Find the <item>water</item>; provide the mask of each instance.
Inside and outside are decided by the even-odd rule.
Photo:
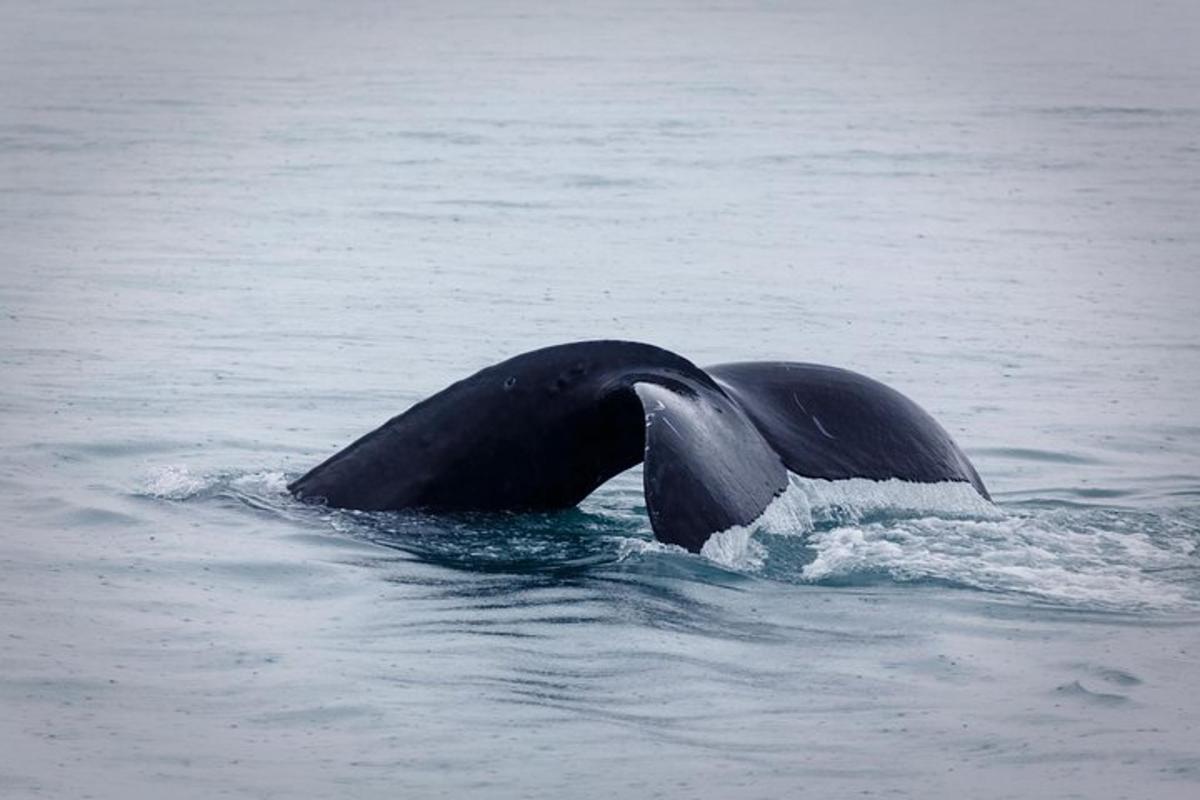
[[[1194,797],[1200,787],[1200,705],[1194,689],[1200,640],[1200,269],[1200,65],[1195,4],[871,2],[580,4],[554,9],[539,3],[133,3],[8,3],[0,11],[0,510],[0,795],[7,797],[753,797],[871,795],[941,797]],[[536,346],[599,336],[651,341],[703,363],[750,359],[811,360],[855,369],[895,385],[934,414],[968,451],[998,503],[993,509],[949,490],[797,481],[759,530],[730,532],[697,557],[652,542],[636,470],[611,482],[577,510],[557,515],[435,518],[325,511],[291,502],[284,482],[422,397],[477,368]]]

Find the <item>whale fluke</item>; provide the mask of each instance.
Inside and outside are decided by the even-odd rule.
[[[941,426],[912,401],[889,387],[853,372],[810,364],[750,362],[701,369],[677,354],[646,344],[618,341],[590,341],[555,346],[526,353],[487,368],[426,399],[340,451],[289,485],[295,497],[336,507],[367,510],[490,511],[542,511],[572,507],[610,478],[644,460],[645,495],[655,537],[697,553],[712,533],[753,522],[787,486],[787,471],[810,478],[896,478],[919,482],[960,481],[971,483],[984,498],[988,493],[972,465]]]
[[[712,366],[705,369],[746,412],[791,472],[807,477],[832,480],[858,478],[885,480],[894,478],[914,482],[967,481],[985,498],[991,498],[970,461],[947,433],[927,412],[901,393],[871,378],[843,369],[815,364],[778,362],[749,362]]]

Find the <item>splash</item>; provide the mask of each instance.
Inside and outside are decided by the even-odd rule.
[[[287,496],[287,476],[281,471],[260,471],[240,473],[221,472],[209,474],[196,474],[186,465],[174,464],[154,467],[143,481],[138,494],[159,499],[181,501],[226,494],[249,498],[266,498]]]
[[[836,481],[806,478],[790,473],[788,487],[751,524],[731,528],[713,535],[704,545],[700,554],[721,566],[740,571],[759,571],[765,564],[770,553],[756,535],[803,536],[824,525],[853,523],[879,518],[892,519],[931,515],[953,519],[1000,519],[1004,513],[981,496],[968,484],[959,482],[915,483],[895,479],[880,481],[859,478]]]
[[[858,479],[839,481],[814,480],[791,475],[788,488],[755,522],[716,533],[704,546],[701,555],[722,568],[783,581],[843,585],[885,580],[905,583],[937,582],[990,592],[1018,594],[1055,604],[1104,609],[1178,608],[1196,601],[1193,576],[1197,573],[1200,527],[1177,521],[1170,526],[1152,512],[1097,508],[1048,508],[1007,511],[986,500],[965,483],[926,484]]]
[[[288,478],[282,471],[260,471],[230,478],[229,485],[235,489],[250,493],[265,495],[288,495]]]
[[[950,519],[1003,519],[1005,515],[1001,509],[980,495],[969,483],[961,482],[917,483],[893,479],[880,481],[858,478],[835,481],[803,478],[792,474],[788,490],[794,495],[804,495],[800,504],[805,510],[810,529],[824,525],[860,522],[878,518],[898,518],[933,515]],[[789,500],[793,506],[797,505],[798,496]]]
[[[768,555],[767,548],[753,537],[760,533],[786,536],[803,534],[813,529],[813,495],[805,486],[806,480],[789,473],[789,483],[784,492],[772,501],[757,519],[745,526],[736,526],[712,535],[702,547],[701,555],[719,565],[733,570],[754,572],[758,571],[765,565]]]
[[[209,479],[196,475],[185,465],[168,465],[154,468],[144,481],[140,492],[147,496],[172,500],[185,500],[197,496],[206,490],[212,484]]]
[[[882,573],[898,581],[942,581],[988,591],[1022,593],[1045,601],[1100,608],[1163,608],[1180,606],[1189,600],[1188,584],[1166,579],[1173,570],[1194,570],[1195,538],[1165,535],[1154,530],[1153,518],[1144,519],[1139,527],[1131,525],[1128,511],[1123,517],[1112,511],[1050,509],[981,520],[949,519],[933,517],[838,526],[810,533],[807,544],[816,556],[799,570],[804,581],[832,583],[852,582],[859,576]]]

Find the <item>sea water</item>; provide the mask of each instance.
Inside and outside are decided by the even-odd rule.
[[[52,2],[0,6],[0,796],[7,798],[782,797],[1192,798],[1200,789],[1200,329],[1200,57],[1200,16],[1193,2],[682,2]],[[439,517],[326,510],[293,502],[285,482],[413,403],[481,367],[540,345],[604,336],[653,342],[702,364],[759,359],[810,361],[860,370],[908,394],[944,424],[971,457],[997,502],[988,505],[962,487],[794,479],[768,516],[691,554],[653,541],[637,469],[563,514]]]

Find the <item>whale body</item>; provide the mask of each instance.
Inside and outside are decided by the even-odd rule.
[[[655,538],[697,552],[713,533],[754,522],[788,486],[788,471],[807,478],[967,482],[985,499],[991,498],[973,466],[944,429],[912,400],[877,381],[844,369],[807,363],[753,362],[723,364],[702,369],[675,353],[645,343],[589,340],[529,352],[484,369],[417,404],[322,462],[287,487],[300,500],[359,510],[494,511],[546,511],[572,507],[613,476],[644,461],[644,492]]]

